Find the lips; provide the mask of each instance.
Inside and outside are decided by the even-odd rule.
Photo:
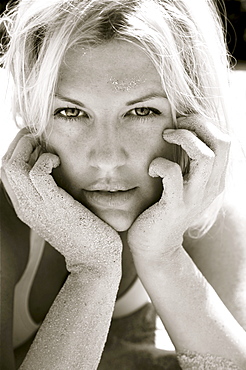
[[[106,186],[103,190],[83,190],[83,193],[85,197],[87,203],[92,206],[107,207],[111,208],[124,206],[129,203],[134,196],[135,193],[137,189],[136,187],[124,190],[122,190],[125,187],[119,186],[115,186],[110,188],[108,191]],[[122,189],[121,190],[117,190],[117,188],[121,188]]]
[[[108,192],[127,191],[132,189],[136,187],[127,182],[107,181],[99,181],[101,180],[98,181],[91,184],[84,189],[87,191],[100,191]]]

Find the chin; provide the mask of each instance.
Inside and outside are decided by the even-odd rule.
[[[136,218],[131,215],[129,215],[129,213],[116,212],[110,213],[112,212],[109,213],[97,214],[99,217],[114,229],[118,232],[122,232],[126,231],[130,228]]]

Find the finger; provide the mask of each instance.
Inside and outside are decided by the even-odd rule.
[[[35,147],[35,140],[28,135],[26,135],[21,137],[17,143],[17,146],[13,145],[13,149],[11,157],[3,163],[2,170],[2,176],[4,185],[7,192],[13,204],[18,216],[20,217],[29,202],[29,198],[33,201],[39,199],[38,193],[35,190],[30,180],[29,176],[30,166],[27,162],[29,158]],[[20,210],[19,205],[23,208]]]
[[[12,188],[14,192],[20,194],[23,189],[31,191],[32,186],[30,182],[29,177],[30,166],[28,163],[30,156],[34,149],[36,145],[36,141],[29,135],[25,135],[18,140],[16,145],[12,144],[12,152],[11,157],[3,162],[3,170],[8,180],[9,184]]]
[[[178,129],[185,129],[194,132],[205,144],[213,150],[211,151],[217,152],[215,151],[220,148],[219,142],[223,142],[227,143],[229,139],[229,136],[225,134],[217,127],[215,125],[199,115],[192,115],[187,117],[181,117],[177,119],[177,125]]]
[[[160,157],[153,160],[150,165],[149,170],[149,175],[152,177],[161,177],[163,184],[163,193],[161,198],[159,202],[160,203],[164,202],[165,204],[172,203],[176,198],[176,201],[183,201],[183,181],[182,172],[180,166],[176,163],[170,161],[166,159]]]
[[[9,146],[7,151],[3,157],[2,160],[4,162],[8,161],[11,157],[17,145],[17,144],[21,138],[25,135],[30,133],[27,128],[22,128],[15,137],[14,139]]]
[[[13,151],[11,157],[8,161],[4,162],[7,163],[13,167],[17,166],[18,168],[22,168],[26,171],[30,170],[31,167],[29,163],[32,155],[33,153],[36,149],[38,145],[37,140],[30,134],[29,134],[22,137],[21,137]]]
[[[33,194],[34,190],[30,181],[29,176],[29,172],[31,167],[28,162],[32,153],[35,149],[35,140],[31,137],[29,135],[25,135],[20,138],[15,148],[13,144],[13,149],[11,157],[3,162],[3,170],[5,174],[8,181],[9,186],[17,197],[17,198],[22,196],[21,193],[27,191],[29,192],[29,195]],[[10,189],[7,190],[10,192]]]
[[[214,154],[212,150],[203,142],[192,132],[185,129],[166,129],[163,134],[163,138],[170,143],[178,145],[180,145],[185,151],[191,159],[196,160],[202,159],[205,157],[210,157],[214,158]]]
[[[212,149],[215,154],[213,169],[211,175],[211,181],[210,179],[211,186],[215,186],[218,187],[218,191],[219,193],[224,189],[226,173],[229,157],[231,141],[229,135],[224,133],[217,127],[212,123],[208,121],[202,117],[198,115],[193,115],[188,117],[182,117],[177,120],[179,127],[194,131],[199,138],[204,142]]]
[[[181,146],[186,152],[191,159],[190,164],[190,170],[186,180],[186,192],[197,193],[197,189],[203,191],[211,175],[212,170],[215,156],[212,150],[195,135],[190,131],[183,129],[178,129],[176,130],[165,130],[163,135],[164,139],[170,143],[176,144]]]
[[[51,199],[56,194],[58,194],[58,187],[54,180],[52,176],[51,177],[52,170],[60,165],[60,160],[58,156],[54,154],[48,153],[43,153],[37,160],[30,172],[30,178],[34,186],[40,195],[47,198]]]

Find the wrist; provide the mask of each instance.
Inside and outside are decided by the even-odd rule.
[[[176,233],[172,233],[172,235],[167,235],[160,237],[160,232],[156,232],[155,235],[149,235],[142,231],[137,240],[131,229],[130,229],[127,236],[128,240],[128,244],[135,260],[143,263],[150,262],[157,265],[161,263],[167,259],[172,259],[176,252],[180,248],[182,248],[183,238],[183,232]]]
[[[153,287],[160,282],[167,281],[175,281],[177,272],[181,270],[184,257],[185,250],[183,249],[182,245],[178,245],[168,250],[163,251],[163,253],[154,254],[142,256],[138,254],[133,254],[133,258],[136,270],[138,275],[148,292],[151,297],[151,293],[147,289],[151,286],[150,290],[154,289]]]
[[[168,248],[163,247],[161,251],[159,248],[158,250],[149,250],[146,254],[146,250],[142,251],[141,252],[141,248],[132,251],[133,261],[134,259],[135,266],[140,268],[143,267],[146,271],[156,269],[157,272],[160,268],[163,272],[163,268],[171,267],[177,264],[177,261],[184,250],[182,244],[179,244]]]
[[[90,278],[95,279],[99,279],[103,278],[110,279],[114,279],[121,278],[122,270],[121,262],[121,258],[117,258],[117,260],[112,261],[109,259],[103,263],[101,261],[93,264],[84,262],[83,263],[75,264],[70,262],[72,261],[66,261],[66,266],[68,271],[74,274],[79,274],[84,277],[85,276],[90,279]]]

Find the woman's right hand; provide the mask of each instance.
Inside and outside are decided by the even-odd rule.
[[[56,184],[51,174],[52,170],[60,165],[59,157],[50,153],[42,153],[33,165],[32,157],[37,148],[37,141],[24,129],[17,136],[9,148],[2,161],[2,180],[5,188],[12,202],[18,217],[47,241],[65,257],[68,271],[76,271],[86,268],[93,271],[108,272],[114,271],[113,267],[120,271],[122,244],[119,236],[116,231],[81,204]]]

